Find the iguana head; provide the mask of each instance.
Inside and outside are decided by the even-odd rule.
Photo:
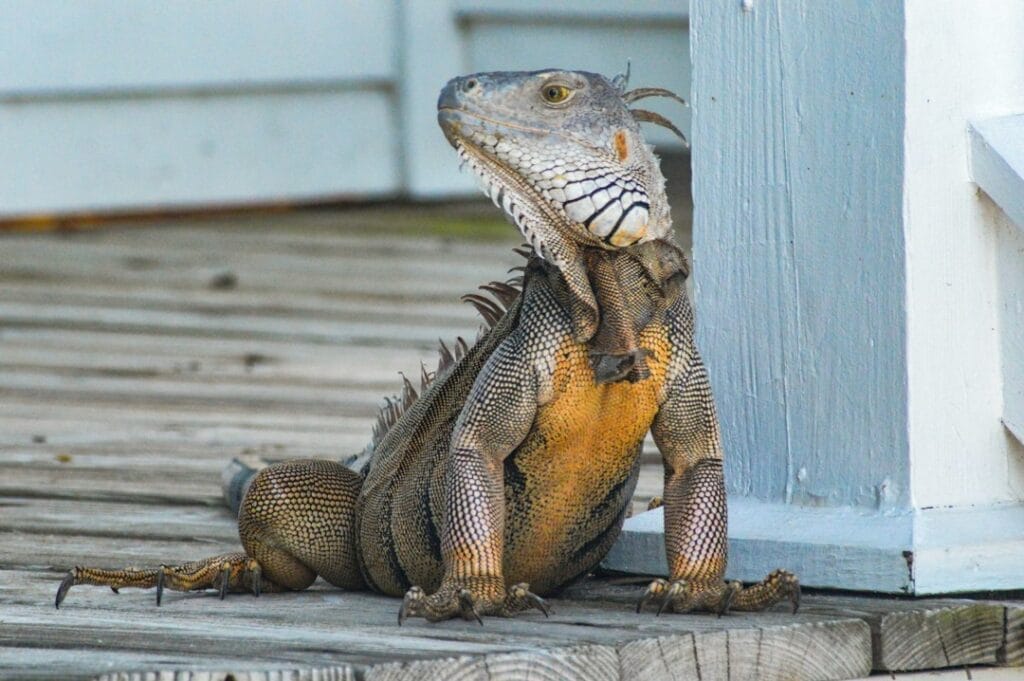
[[[571,243],[613,249],[665,237],[671,229],[671,218],[658,161],[640,133],[639,121],[651,121],[680,132],[658,114],[628,108],[630,103],[647,96],[676,96],[665,90],[650,87],[626,92],[626,76],[609,79],[594,73],[559,70],[478,73],[453,79],[443,88],[438,103],[438,120],[446,136],[478,180],[482,190],[509,215],[538,254],[555,263]]]

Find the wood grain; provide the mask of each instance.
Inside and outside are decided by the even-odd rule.
[[[454,681],[491,681],[521,679],[529,679],[539,681],[616,681],[620,679],[619,660],[615,649],[608,646],[585,646],[563,649],[486,655],[482,657],[466,657],[437,661],[421,661],[402,664],[387,664],[372,666],[365,674],[366,681],[414,681],[425,678],[450,679]]]
[[[949,607],[887,614],[881,618],[875,667],[880,669],[902,671],[964,666],[974,664],[993,664],[997,662],[997,653],[1005,641],[1003,632],[1005,609],[996,605],[982,604],[972,604]]]
[[[1006,605],[1005,636],[1004,644],[998,653],[998,662],[1003,665],[1015,667],[1024,666],[1024,607],[1018,603]]]
[[[875,602],[872,609],[810,596],[799,616],[781,610],[724,617],[635,614],[632,607],[642,588],[591,580],[552,600],[553,614],[473,622],[395,624],[397,600],[318,585],[303,593],[217,599],[213,593],[167,594],[158,609],[151,591],[74,587],[59,612],[52,607],[55,589],[65,571],[75,564],[144,567],[193,559],[237,548],[236,524],[220,503],[219,471],[232,456],[253,454],[268,458],[341,455],[363,448],[380,397],[398,389],[398,371],[415,372],[421,359],[432,360],[434,336],[472,333],[477,321],[452,300],[510,265],[507,244],[477,244],[422,237],[381,238],[388,225],[378,215],[301,214],[258,221],[225,219],[204,225],[163,224],[74,235],[0,236],[0,515],[0,679],[229,679],[602,679],[721,678],[836,679],[864,675],[871,664],[871,626],[891,610]],[[662,472],[655,449],[648,443],[636,503],[659,492]],[[964,640],[959,659],[986,659],[991,630],[972,639],[961,616],[950,635]],[[237,289],[211,291],[208,276],[223,269],[239,274]],[[1020,659],[1019,636],[1000,653],[1007,662]]]

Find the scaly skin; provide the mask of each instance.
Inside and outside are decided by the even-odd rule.
[[[385,406],[371,446],[348,467],[329,461],[290,461],[265,468],[254,476],[238,511],[243,552],[156,570],[109,571],[75,567],[60,586],[57,606],[74,584],[233,591],[303,590],[319,576],[344,589],[368,588],[404,598],[398,617],[469,618],[548,608],[541,598],[593,569],[609,550],[621,528],[636,482],[643,437],[652,432],[665,464],[664,506],[669,580],[654,580],[637,608],[654,601],[659,611],[762,609],[788,597],[796,607],[800,590],[795,576],[780,570],[750,588],[723,581],[726,562],[726,505],[720,436],[708,379],[694,343],[693,315],[683,287],[688,269],[673,240],[663,177],[639,130],[638,120],[668,123],[654,114],[627,108],[637,98],[670,94],[653,88],[625,92],[625,79],[568,71],[477,74],[450,81],[439,97],[440,126],[487,193],[510,217],[533,247],[520,286],[490,285],[495,300],[471,296],[490,327],[474,346],[446,350],[436,376],[424,376],[421,396],[407,383],[402,398]]]

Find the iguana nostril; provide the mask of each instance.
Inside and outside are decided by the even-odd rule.
[[[478,84],[477,80],[472,78],[465,81],[464,86],[464,91],[468,92],[476,88]]]

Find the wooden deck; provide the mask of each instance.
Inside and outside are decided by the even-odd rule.
[[[835,679],[860,677],[875,669],[910,669],[1024,663],[1024,607],[1014,602],[914,601],[811,595],[798,616],[784,612],[729,617],[635,615],[630,608],[641,588],[593,580],[554,600],[551,619],[531,614],[512,620],[396,626],[397,600],[318,587],[307,593],[217,600],[208,594],[170,594],[158,610],[151,592],[75,587],[60,612],[52,604],[60,576],[73,564],[144,566],[179,561],[237,547],[234,523],[220,501],[219,472],[231,457],[250,452],[273,458],[343,455],[363,448],[379,399],[398,390],[400,371],[417,373],[420,360],[433,362],[437,338],[474,337],[479,319],[458,297],[517,263],[513,230],[498,224],[482,227],[475,213],[442,217],[432,210],[297,213],[129,225],[79,232],[0,234],[0,678],[229,679],[593,678],[598,679],[724,678]],[[649,448],[638,491],[638,505],[659,491],[661,466]]]

